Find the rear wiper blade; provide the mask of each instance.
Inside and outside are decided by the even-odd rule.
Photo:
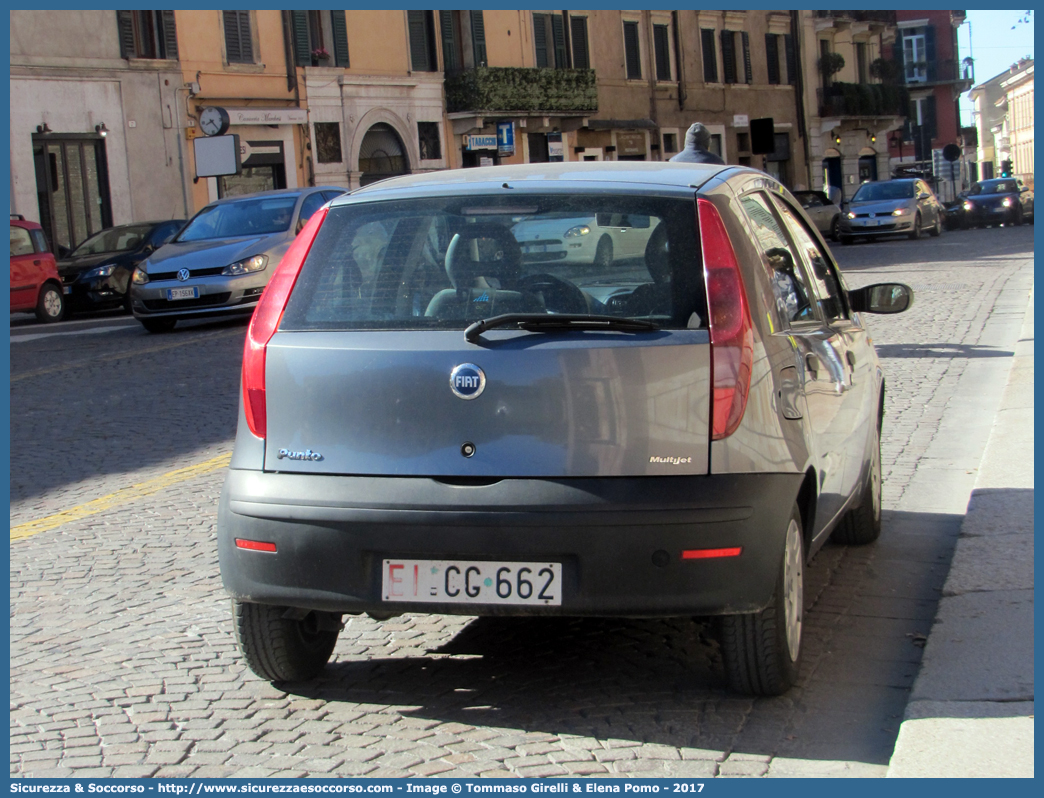
[[[563,314],[526,313],[522,314],[504,314],[481,320],[470,325],[465,331],[466,341],[474,343],[486,330],[503,327],[513,327],[529,331],[607,330],[633,332],[654,331],[660,329],[659,325],[650,321],[639,319],[587,314]]]

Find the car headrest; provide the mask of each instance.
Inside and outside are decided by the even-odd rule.
[[[665,223],[661,221],[650,236],[645,249],[645,263],[654,281],[658,284],[668,283],[671,279],[671,268]]]
[[[496,280],[501,288],[508,288],[517,281],[521,267],[521,247],[508,228],[492,224],[469,225],[454,235],[447,249],[445,261],[446,272],[454,288],[461,289],[476,287],[476,281],[481,278]]]

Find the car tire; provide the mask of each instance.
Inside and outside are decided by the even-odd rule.
[[[170,332],[176,327],[177,319],[160,318],[162,319],[140,319],[141,325],[150,333],[158,334]]]
[[[43,323],[53,323],[61,321],[65,314],[65,305],[64,296],[61,288],[52,283],[46,283],[41,290],[35,310],[36,318]]]
[[[340,625],[340,617],[327,613],[311,612],[301,620],[285,617],[288,608],[233,601],[233,612],[235,636],[241,653],[249,669],[261,678],[271,681],[304,681],[312,679],[324,669],[331,656],[340,631],[323,627],[324,616],[337,619],[336,628]]]
[[[921,236],[921,217],[918,212],[915,217],[913,230],[909,234],[909,238],[912,240],[918,240]]]
[[[800,512],[795,504],[788,522],[784,550],[775,588],[770,603],[761,611],[747,614],[723,616],[720,620],[719,637],[726,677],[733,691],[749,695],[766,696],[781,695],[796,683],[800,665],[803,612],[803,590],[804,547]]]
[[[940,237],[942,230],[942,220],[940,216],[938,216],[935,225],[929,230],[930,236],[935,237]]]
[[[612,264],[613,260],[613,247],[612,240],[607,236],[603,236],[598,243],[594,259],[594,265],[599,267],[606,268]]]
[[[840,234],[839,237],[840,243],[843,245],[848,246],[853,244],[853,236]]]
[[[880,449],[880,427],[875,425],[874,439],[871,444],[871,464],[859,506],[847,512],[831,535],[833,542],[845,545],[866,545],[877,540],[881,534],[882,504],[882,475]]]
[[[840,237],[840,226],[839,217],[835,216],[831,224],[830,231],[830,236],[831,240],[838,241]]]

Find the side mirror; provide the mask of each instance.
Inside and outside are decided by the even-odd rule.
[[[1029,191],[1029,188],[1026,186],[1021,186],[1019,189],[1019,193],[1024,193]]]
[[[920,200],[924,200],[929,198],[930,194],[927,192],[921,192],[918,196],[919,201]]]
[[[909,286],[899,283],[882,283],[848,291],[849,304],[853,311],[880,314],[892,314],[906,311],[913,304],[914,292]]]

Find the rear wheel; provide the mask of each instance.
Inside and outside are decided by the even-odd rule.
[[[311,611],[303,619],[286,618],[287,608],[233,601],[234,624],[236,639],[243,657],[251,671],[262,678],[271,681],[306,681],[319,674],[330,659],[339,634],[340,615]]]
[[[51,283],[44,285],[39,296],[35,312],[38,320],[45,323],[59,322],[63,317],[65,312],[64,297],[61,288]]]
[[[837,543],[851,545],[865,545],[876,541],[881,533],[882,505],[882,478],[879,428],[875,425],[874,439],[871,444],[871,458],[870,469],[859,506],[849,511],[841,520],[831,536],[832,540]]]
[[[913,240],[918,240],[921,236],[922,224],[919,212],[915,217],[913,230],[909,234],[909,238]]]
[[[720,625],[720,640],[726,676],[732,689],[745,694],[767,696],[784,694],[796,681],[800,665],[801,634],[803,622],[803,573],[804,559],[802,526],[799,508],[795,505],[788,523],[784,551],[776,585],[770,604],[761,611],[748,614],[723,616]]]
[[[140,319],[141,323],[146,330],[151,333],[163,333],[172,331],[176,327],[177,319]]]
[[[942,229],[942,220],[941,216],[937,216],[936,222],[933,228],[931,228],[929,232],[932,237],[937,237],[941,235]]]
[[[830,231],[830,238],[835,241],[839,240],[840,233],[839,230],[840,225],[839,222],[839,217],[835,216],[831,224]]]

